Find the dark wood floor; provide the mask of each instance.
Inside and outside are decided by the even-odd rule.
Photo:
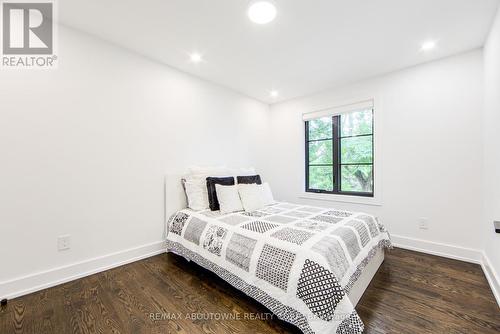
[[[174,255],[164,254],[9,301],[8,305],[0,310],[0,333],[58,333],[234,333],[278,333],[299,332],[294,327],[272,317],[266,309],[205,270]],[[387,255],[384,263],[362,298],[357,309],[367,328],[365,333],[500,333],[500,311],[480,267],[476,265],[394,248]],[[233,319],[224,321],[207,318],[232,315]],[[198,311],[202,319],[189,319]]]

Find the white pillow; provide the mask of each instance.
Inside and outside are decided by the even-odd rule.
[[[209,205],[207,188],[206,185],[203,187],[198,180],[186,179],[184,186],[187,198],[188,203],[188,207],[195,211],[199,211],[208,209]]]
[[[245,211],[249,212],[257,210],[274,203],[274,200],[268,183],[265,183],[261,185],[255,184],[239,184],[238,189],[242,204]]]
[[[270,205],[275,203],[271,189],[269,184],[266,182],[267,183],[263,183],[261,187],[262,187],[262,194],[265,204],[266,205]]]
[[[215,185],[217,197],[219,204],[221,213],[229,213],[238,211],[242,211],[244,210],[239,194],[237,185],[232,185],[230,186],[217,184]]]
[[[185,176],[185,183],[184,183],[186,195],[188,200],[188,207],[196,211],[205,210],[209,208],[208,193],[206,183],[206,178],[210,176],[226,176],[229,174],[229,170],[224,167],[188,167],[189,174]]]

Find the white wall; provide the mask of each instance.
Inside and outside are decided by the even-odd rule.
[[[59,31],[59,66],[57,70],[35,71],[1,71],[0,79],[0,297],[16,295],[21,291],[69,276],[96,269],[96,265],[109,266],[115,260],[126,261],[131,256],[143,256],[145,251],[158,250],[163,236],[163,179],[166,172],[182,171],[191,164],[246,166],[258,163],[257,148],[266,130],[269,107],[264,104],[154,62],[91,37],[62,27]],[[64,234],[72,235],[72,247],[70,251],[57,252],[56,237]],[[123,255],[113,254],[109,259],[101,256],[132,249]]]
[[[485,104],[484,111],[484,191],[484,238],[483,242],[490,269],[493,277],[496,277],[497,298],[500,304],[500,260],[500,234],[494,233],[493,224],[493,220],[500,220],[500,106],[500,11],[499,11],[484,49]]]
[[[378,215],[398,241],[411,245],[417,239],[439,243],[434,249],[453,250],[465,258],[484,247],[493,267],[500,271],[499,236],[492,233],[491,221],[499,218],[500,162],[497,143],[500,103],[500,24],[498,19],[484,52],[486,73],[486,106],[483,137],[481,114],[483,94],[482,51],[476,51],[272,106],[270,113],[268,106],[64,27],[59,30],[59,69],[51,71],[0,71],[0,297],[18,295],[62,280],[161,250],[163,227],[163,178],[166,172],[180,172],[192,164],[225,164],[231,166],[255,165],[272,186],[277,199],[365,211]],[[379,145],[381,205],[377,206],[303,199],[304,151],[302,113],[336,105],[340,101],[353,100],[369,96],[376,97],[376,134]],[[56,237],[65,234],[72,235],[72,250],[57,252]],[[430,218],[430,230],[418,230],[417,222],[420,217]],[[483,171],[486,191],[483,209]]]
[[[481,123],[482,95],[482,51],[474,51],[465,54],[426,64],[311,96],[273,105],[271,109],[270,139],[272,164],[265,168],[264,173],[270,181],[277,198],[369,212],[378,215],[398,242],[417,247],[423,244],[412,239],[422,239],[440,244],[431,246],[435,252],[456,252],[455,256],[467,258],[481,254],[474,250],[481,249],[481,238],[480,234],[482,205],[482,146]],[[370,96],[374,97],[377,116],[376,135],[380,149],[378,157],[381,180],[377,186],[382,196],[382,206],[377,206],[299,199],[304,186],[304,151],[303,124],[300,114],[333,106],[343,101],[361,99]],[[421,217],[429,218],[430,230],[419,230],[417,221]]]

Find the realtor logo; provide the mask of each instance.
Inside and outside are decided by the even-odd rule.
[[[53,21],[54,5],[52,1],[36,2],[29,3],[10,1],[4,1],[2,4],[2,67],[22,67],[27,68],[46,67],[54,67],[57,58],[54,54],[54,25]]]

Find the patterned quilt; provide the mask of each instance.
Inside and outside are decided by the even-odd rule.
[[[167,221],[167,250],[183,256],[216,274],[265,306],[281,319],[295,325],[305,333],[363,333],[364,326],[348,297],[349,292],[364,268],[380,247],[391,247],[389,234],[373,216],[366,214],[280,202],[251,213],[241,212],[223,215],[218,211],[205,211],[197,212],[187,209],[179,211]]]

